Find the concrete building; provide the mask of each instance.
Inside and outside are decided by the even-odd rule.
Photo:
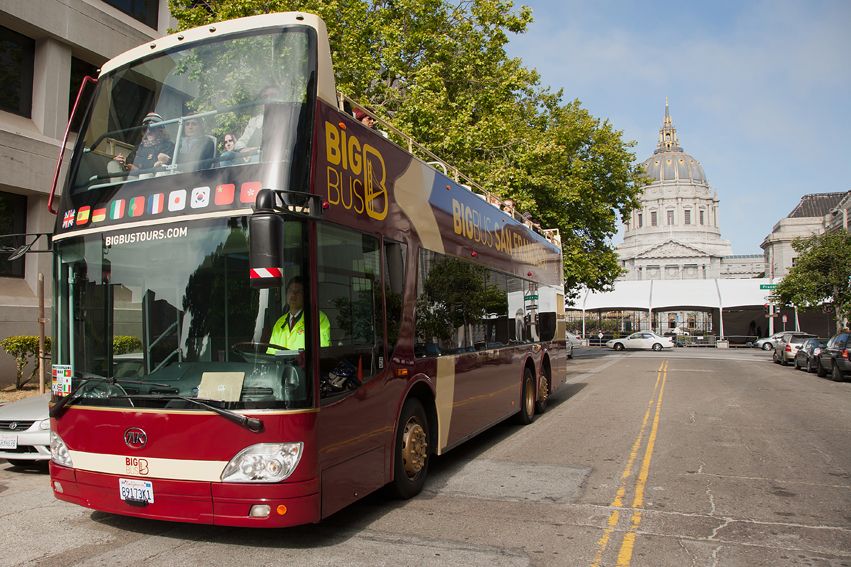
[[[825,231],[842,230],[851,231],[851,191],[847,191],[838,204],[829,211],[825,218]]]
[[[822,233],[834,224],[847,226],[849,192],[836,192],[834,193],[818,193],[804,195],[788,216],[778,221],[760,245],[764,252],[767,277],[780,278],[784,277],[794,263],[797,254],[791,245],[796,238],[804,238]]]
[[[621,280],[752,278],[761,276],[764,272],[763,255],[733,255],[729,241],[722,239],[719,227],[719,197],[711,187],[700,162],[683,151],[666,102],[664,121],[659,133],[657,148],[652,156],[643,162],[642,167],[651,181],[641,196],[641,205],[625,222],[624,242],[617,246],[617,252],[626,271]]]
[[[133,47],[165,34],[167,28],[177,25],[168,13],[168,0],[0,0],[0,72],[5,79],[3,92],[0,96],[0,235],[52,232],[55,217],[47,212],[47,202],[59,149],[78,88],[86,74],[94,75],[103,62]],[[51,255],[32,253],[10,263],[7,254],[0,255],[0,339],[11,335],[37,334],[37,284],[39,272],[45,275],[48,312],[51,301]],[[0,351],[0,386],[12,383],[15,371],[13,358]],[[23,238],[3,238],[0,247],[14,247],[23,244]],[[47,249],[44,237],[33,249]]]

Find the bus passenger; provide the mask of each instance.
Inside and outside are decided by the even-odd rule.
[[[227,167],[237,163],[237,155],[235,151],[236,137],[232,132],[226,132],[223,137],[223,141],[222,150],[219,155],[218,164],[221,167]]]
[[[234,149],[235,151],[250,155],[258,152],[261,144],[265,105],[280,98],[280,92],[277,86],[273,85],[268,85],[260,91],[258,99],[256,114],[250,118],[242,134],[235,144]]]
[[[187,170],[192,171],[208,169],[215,156],[216,150],[215,138],[206,134],[203,120],[198,117],[191,117],[184,120],[182,133],[178,147],[177,158],[180,164],[185,164]]]
[[[108,172],[117,174],[121,171],[130,172],[137,170],[150,170],[163,167],[169,164],[174,151],[174,144],[169,138],[165,128],[162,124],[163,118],[155,112],[150,112],[143,118],[142,123],[146,128],[140,145],[126,157],[121,153],[117,154],[108,165]]]
[[[304,284],[301,276],[295,276],[287,283],[286,290],[287,311],[274,323],[269,343],[273,345],[283,347],[289,350],[301,350],[305,349],[304,302]],[[320,347],[330,346],[330,323],[324,312],[319,311],[319,321]],[[276,354],[278,349],[268,348],[266,354]]]
[[[374,130],[381,134],[383,137],[387,138],[388,136],[387,132],[380,130],[377,126],[375,118],[362,109],[356,108],[353,113],[353,115],[357,121],[361,122],[365,126],[370,129]]]

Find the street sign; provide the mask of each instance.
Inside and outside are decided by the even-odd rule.
[[[760,290],[772,290],[776,289],[778,284],[760,284]]]
[[[526,301],[532,301],[540,299],[538,298],[540,297],[536,294],[532,294],[534,295],[526,295],[525,298]]]

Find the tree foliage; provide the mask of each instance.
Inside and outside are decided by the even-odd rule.
[[[538,73],[505,53],[510,34],[524,33],[533,17],[529,7],[516,8],[510,0],[331,0],[171,0],[170,8],[182,29],[233,18],[278,11],[299,10],[319,14],[328,26],[338,89],[366,105],[500,197],[513,199],[520,210],[528,212],[544,226],[560,229],[564,248],[566,289],[584,285],[599,291],[610,286],[621,270],[611,243],[619,216],[624,219],[636,205],[643,181],[629,144],[609,122],[594,117],[576,100],[564,103],[562,91],[554,92],[542,85]]]
[[[38,354],[39,336],[26,335],[28,336],[10,336],[0,341],[0,348],[3,348],[7,353],[15,358],[16,364],[16,389],[20,389],[26,384],[31,381],[36,377],[38,370],[38,364],[35,365],[29,377],[24,380],[24,371],[27,365],[32,361],[37,361]],[[51,338],[46,336],[44,346],[45,354],[51,353]]]
[[[837,231],[814,236],[804,239],[796,239],[793,243],[793,248],[798,254],[795,263],[780,283],[775,292],[783,304],[801,307],[815,307],[826,304],[832,306],[835,315],[837,331],[851,314],[851,233],[844,231]]]

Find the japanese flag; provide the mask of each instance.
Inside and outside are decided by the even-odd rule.
[[[184,189],[172,191],[169,195],[168,208],[169,211],[180,211],[184,209],[186,205],[186,199],[187,191]]]

